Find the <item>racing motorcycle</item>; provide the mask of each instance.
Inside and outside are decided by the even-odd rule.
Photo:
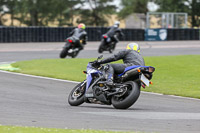
[[[151,66],[130,66],[125,69],[123,73],[119,74],[115,74],[113,79],[114,83],[113,85],[107,85],[106,82],[106,70],[108,70],[109,65],[94,65],[97,63],[94,63],[103,57],[101,56],[94,61],[93,62],[89,62],[87,66],[87,70],[83,72],[87,75],[85,80],[74,87],[68,97],[68,103],[72,106],[77,106],[83,104],[84,102],[89,103],[112,105],[113,105],[114,108],[119,109],[126,109],[133,105],[137,100],[140,94],[140,88],[142,87],[144,88],[153,83],[149,80],[152,78],[152,75],[155,70],[155,68]]]
[[[70,37],[65,40],[66,41],[65,45],[60,53],[60,58],[65,58],[67,55],[73,57],[71,58],[75,58],[78,54],[80,50],[76,47],[77,45],[77,43],[82,43],[82,40],[79,40],[73,37]]]
[[[98,52],[101,53],[104,51],[109,51],[111,54],[113,52],[116,46],[116,42],[112,41],[112,39],[106,34],[105,33],[102,37],[101,43],[98,49]]]

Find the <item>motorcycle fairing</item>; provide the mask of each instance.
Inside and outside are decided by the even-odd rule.
[[[90,85],[93,78],[92,79],[92,74],[102,73],[100,71],[93,69],[93,68],[90,63],[88,63],[87,68],[87,76],[86,74],[87,78],[86,91],[87,91]]]

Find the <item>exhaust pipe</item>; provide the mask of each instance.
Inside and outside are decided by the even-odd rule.
[[[139,74],[138,69],[139,68],[135,68],[135,69],[130,70],[125,73],[122,77],[123,82],[124,81],[128,79],[133,76],[135,76]]]

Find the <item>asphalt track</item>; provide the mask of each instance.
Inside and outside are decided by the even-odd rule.
[[[200,100],[163,95],[153,94],[143,92],[136,103],[132,107],[127,110],[116,110],[111,106],[91,104],[84,104],[78,107],[71,107],[67,102],[67,97],[70,91],[77,83],[60,80],[49,79],[38,77],[27,76],[8,72],[0,71],[0,124],[5,125],[33,126],[40,127],[66,128],[75,129],[98,129],[105,130],[128,131],[160,132],[165,133],[165,132],[176,133],[200,133]],[[52,58],[58,58],[59,53],[64,43],[16,43],[18,44],[9,43],[7,44],[0,44],[0,64],[3,64],[15,61],[35,59]],[[180,41],[178,42],[139,42],[141,45],[141,53],[145,56],[179,55],[183,55],[200,54],[200,41]],[[79,55],[78,58],[89,58],[98,56],[97,50],[99,42],[90,42]],[[126,42],[121,42],[117,47],[116,52],[124,47],[125,47]],[[109,52],[104,52],[104,57],[110,56]]]

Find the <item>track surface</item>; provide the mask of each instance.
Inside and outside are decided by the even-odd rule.
[[[51,58],[59,58],[59,54],[61,50],[64,45],[64,43],[0,43],[0,62],[9,61],[16,61],[23,60]],[[140,44],[141,50],[141,54],[144,56],[155,56],[176,55],[189,55],[200,54],[200,41],[170,41],[168,42],[137,42]],[[100,42],[89,42],[86,46],[84,50],[80,52],[77,58],[92,58],[90,57],[96,58],[99,54],[97,51]],[[114,53],[115,53],[121,49],[125,49],[127,42],[119,42]],[[107,57],[111,55],[109,52],[103,52],[104,57]]]
[[[88,128],[92,129],[134,131],[156,132],[195,133],[199,133],[200,129],[200,100],[191,99],[145,93],[142,93],[137,102],[128,110],[117,110],[110,106],[90,104],[84,104],[78,107],[71,107],[67,102],[67,97],[70,91],[76,84],[70,82],[39,78],[19,75],[0,71],[0,124],[5,125],[17,125],[28,126],[47,127],[81,129],[81,128],[88,129]],[[0,62],[3,63],[22,60],[45,58],[58,58],[59,53],[64,43],[34,43],[14,44],[10,43],[8,44],[0,44],[1,47],[0,52]],[[200,54],[200,44],[197,40],[190,42],[153,42],[146,44],[146,42],[140,42],[143,56],[175,55],[192,54]],[[91,42],[86,46],[85,50],[80,53],[78,57],[83,58],[97,57],[98,53],[96,52],[99,42]],[[120,43],[118,46],[116,51],[124,47],[124,43]],[[104,52],[104,57],[109,56],[108,52]]]

